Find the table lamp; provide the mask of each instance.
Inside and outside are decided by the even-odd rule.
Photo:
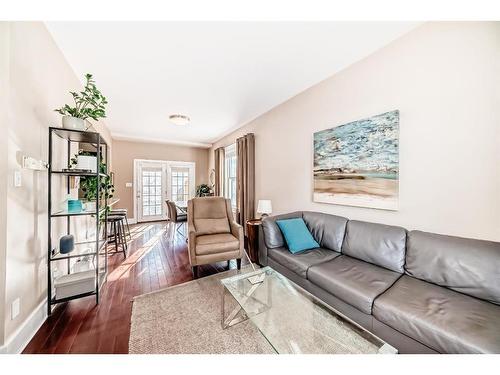
[[[262,219],[263,218],[269,216],[272,212],[272,205],[271,200],[259,200],[258,202],[257,213],[261,214]]]

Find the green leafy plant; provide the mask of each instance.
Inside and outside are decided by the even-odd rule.
[[[209,185],[205,184],[200,184],[196,189],[196,196],[199,197],[212,196],[213,194],[212,189]]]
[[[100,177],[100,199],[109,199],[113,197],[115,189],[110,176],[107,173],[107,166],[102,160],[102,155],[100,159],[99,169],[99,173],[106,175]],[[93,176],[81,176],[80,179],[80,188],[84,194],[84,198],[89,201],[93,201],[97,200],[97,191],[98,181],[97,177]],[[83,150],[79,150],[78,154],[71,158],[70,163],[70,168],[74,168],[77,164],[77,156],[96,156],[96,153]]]
[[[97,88],[94,80],[92,74],[85,74],[86,83],[83,91],[77,92],[70,92],[73,98],[75,105],[73,106],[66,104],[60,109],[56,109],[54,110],[62,115],[67,115],[78,118],[83,119],[91,118],[96,121],[100,118],[106,118],[105,105],[108,103],[106,99]]]

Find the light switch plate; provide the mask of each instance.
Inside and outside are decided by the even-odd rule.
[[[133,186],[132,182],[128,182],[124,185],[128,188],[134,187]]]
[[[17,187],[21,187],[22,185],[22,178],[21,171],[17,170],[15,171],[14,172],[14,186]]]
[[[11,309],[11,320],[13,320],[19,315],[20,311],[20,299],[18,298],[12,302]]]

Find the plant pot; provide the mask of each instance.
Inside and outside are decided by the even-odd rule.
[[[63,128],[73,130],[80,130],[84,131],[86,127],[86,124],[84,119],[77,118],[72,116],[67,116],[67,115],[62,117],[62,122]]]
[[[97,172],[97,157],[95,156],[79,155],[77,157],[77,162],[76,169],[89,170],[95,173]]]

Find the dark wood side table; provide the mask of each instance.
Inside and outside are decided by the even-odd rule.
[[[253,219],[246,222],[247,227],[248,241],[248,253],[250,258],[253,263],[259,264],[258,254],[259,240],[259,227],[262,223],[262,220],[258,219]]]

